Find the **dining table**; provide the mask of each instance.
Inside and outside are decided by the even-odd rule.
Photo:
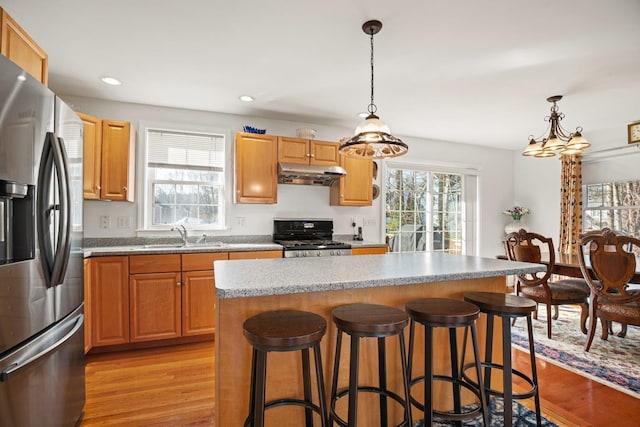
[[[584,277],[580,268],[579,259],[579,255],[577,254],[555,253],[555,261],[552,270],[553,274],[576,278],[584,278]],[[640,284],[640,257],[636,257],[636,271],[629,282],[633,284]],[[545,265],[549,265],[549,253],[541,253],[541,263]],[[507,255],[499,255],[497,259],[507,259]],[[592,272],[591,267],[586,265],[590,272]]]

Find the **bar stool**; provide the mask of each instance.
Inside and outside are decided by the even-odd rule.
[[[486,394],[504,398],[504,426],[511,427],[513,423],[512,416],[513,399],[523,399],[534,397],[537,426],[541,426],[542,420],[541,416],[532,322],[532,313],[536,308],[536,302],[525,297],[508,294],[488,292],[472,292],[464,294],[464,300],[478,306],[481,312],[487,314],[487,330],[486,337],[485,358],[481,365],[484,369],[484,385]],[[526,317],[527,321],[531,367],[531,376],[513,368],[511,354],[511,328],[512,320],[518,317]],[[503,364],[492,363],[493,337],[493,329],[494,316],[501,317],[502,322]],[[514,394],[512,388],[513,374],[524,380],[532,388],[522,393]],[[501,370],[503,374],[503,387],[502,391],[491,388],[491,369]],[[471,367],[469,365],[465,365],[463,371]]]
[[[402,405],[404,409],[404,418],[398,426],[412,426],[406,353],[403,332],[408,323],[409,317],[404,311],[389,306],[370,304],[351,304],[335,308],[332,312],[332,318],[338,329],[333,374],[330,407],[330,424],[336,423],[341,426],[356,427],[357,423],[358,392],[375,393],[379,395],[380,409],[380,421],[379,426],[384,427],[388,426],[388,398]],[[363,385],[358,385],[359,359],[359,348],[360,338],[377,338],[378,350],[378,364],[379,386]],[[399,341],[401,365],[395,369],[402,372],[405,398],[387,389],[387,371],[385,338],[398,335]],[[339,374],[342,338],[343,333],[349,335],[351,344],[350,349],[349,384],[348,388],[338,392],[337,388]],[[336,402],[344,396],[348,396],[348,417],[347,422],[337,414],[335,408]]]
[[[424,390],[424,404],[419,403],[411,394],[411,403],[424,412],[424,426],[432,426],[434,415],[446,420],[459,421],[474,418],[481,414],[485,426],[489,426],[485,392],[482,383],[479,348],[477,339],[476,324],[480,312],[477,306],[467,302],[459,300],[436,298],[425,298],[408,301],[405,308],[411,319],[410,326],[408,373],[411,387],[419,382],[423,382]],[[449,337],[451,368],[451,375],[433,374],[433,331],[435,327],[448,328]],[[465,327],[465,344],[466,346],[467,330],[471,328],[472,342],[474,353],[474,363],[480,386],[468,382],[463,378],[460,366],[464,364],[464,359],[458,361],[458,349],[456,333],[456,328]],[[432,389],[434,380],[449,382],[452,386],[453,412],[444,412],[433,409],[433,396]],[[415,326],[416,322],[424,326],[424,375],[413,378],[412,371],[414,351]],[[478,407],[463,410],[461,403],[461,388],[465,388],[475,394],[478,399]]]
[[[320,349],[320,342],[326,331],[326,322],[324,318],[316,314],[303,311],[291,310],[279,310],[265,312],[254,316],[246,320],[243,325],[244,335],[252,346],[252,360],[249,414],[243,426],[264,427],[265,410],[274,407],[286,405],[297,405],[305,408],[305,418],[307,427],[313,426],[313,411],[320,416],[322,427],[327,426],[326,401]],[[304,399],[286,398],[265,402],[267,356],[267,352],[288,352],[301,350],[303,373]],[[309,348],[313,348],[318,398],[318,406],[312,402]]]

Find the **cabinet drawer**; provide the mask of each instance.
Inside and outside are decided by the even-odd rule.
[[[257,251],[235,252],[229,252],[229,260],[250,259],[276,258],[282,258],[283,254],[282,250],[271,250],[269,251]]]
[[[130,256],[129,269],[130,267],[130,274],[149,273],[174,272],[181,270],[181,258],[180,254],[168,254],[166,255],[142,255]]]
[[[182,271],[213,270],[213,262],[216,260],[228,260],[230,255],[226,252],[216,252],[212,253],[204,253],[182,254]]]

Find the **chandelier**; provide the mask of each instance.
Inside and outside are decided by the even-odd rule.
[[[558,112],[558,107],[556,103],[562,99],[561,94],[547,98],[547,101],[553,104],[551,108],[551,114],[544,119],[550,123],[544,136],[537,140],[531,134],[529,144],[521,155],[542,158],[555,156],[558,152],[562,155],[567,155],[580,154],[591,145],[581,134],[583,128],[577,127],[575,132],[569,133],[561,127],[560,121],[565,117],[563,113]]]
[[[395,136],[391,135],[389,127],[376,115],[377,107],[374,102],[374,51],[373,36],[379,32],[382,27],[382,23],[377,20],[366,21],[362,26],[362,30],[370,36],[371,91],[370,103],[368,106],[368,115],[365,120],[355,129],[354,136],[341,141],[339,151],[343,154],[350,157],[373,158],[395,157],[405,154],[408,150],[408,146],[401,140]]]

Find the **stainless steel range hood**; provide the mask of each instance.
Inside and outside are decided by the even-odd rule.
[[[305,165],[286,163],[278,163],[278,183],[286,184],[315,185],[329,186],[338,179],[348,173],[341,166],[329,166]]]

